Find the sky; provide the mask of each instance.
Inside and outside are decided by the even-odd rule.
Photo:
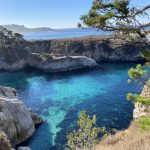
[[[61,28],[72,28],[76,27],[79,20],[80,16],[87,13],[91,6],[93,0],[0,0],[0,23],[1,25],[8,24],[13,24],[24,25],[28,27],[42,27]],[[132,0],[132,4],[133,4],[139,7],[150,4],[150,0]]]

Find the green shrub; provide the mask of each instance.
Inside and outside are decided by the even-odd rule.
[[[147,71],[145,69],[144,71],[142,65],[139,64],[135,67],[137,68],[133,68],[129,69],[128,73],[130,78],[133,78],[131,79],[137,80],[143,76],[146,76],[147,75]]]
[[[150,98],[143,98],[143,97],[139,95],[135,98],[134,103],[139,102],[146,105],[150,105]]]
[[[99,133],[103,133],[105,132],[105,128],[101,128],[95,127],[96,123],[96,116],[91,117],[88,115],[87,115],[85,111],[82,111],[79,116],[79,119],[77,125],[78,125],[78,129],[77,130],[73,130],[73,132],[69,133],[67,137],[68,142],[67,140],[68,149],[71,150],[76,150],[81,149],[92,150],[94,145],[97,144],[99,137],[98,139],[98,135]]]
[[[138,102],[146,105],[150,105],[150,98],[145,98],[139,95],[131,93],[128,93],[127,98],[127,99],[132,101],[133,103],[137,103]]]
[[[143,130],[150,130],[150,117],[147,117],[143,116],[139,118],[138,121],[138,126]]]

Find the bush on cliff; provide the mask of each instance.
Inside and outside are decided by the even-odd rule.
[[[143,66],[140,64],[137,65],[136,68],[131,68],[128,72],[130,79],[129,78],[128,83],[130,83],[134,81],[135,82],[139,84],[141,85],[139,86],[148,85],[149,87],[150,83],[150,79],[149,72],[143,68],[146,67],[150,67],[150,51],[146,50],[142,53],[144,54],[142,56],[148,61],[145,64],[145,66]],[[133,103],[139,102],[146,105],[150,105],[150,97],[145,96],[136,94],[137,93],[132,94],[134,93],[130,93],[127,95],[127,99],[130,100],[132,100]]]
[[[81,149],[92,150],[95,145],[96,144],[97,144],[99,138],[98,137],[99,133],[104,133],[105,131],[105,129],[103,128],[99,128],[95,126],[96,124],[96,116],[91,117],[84,111],[82,111],[79,116],[79,119],[77,125],[78,125],[78,129],[77,130],[73,130],[73,132],[69,133],[67,137],[68,141],[67,140],[68,149],[71,150],[76,150]]]
[[[143,130],[150,130],[150,117],[143,116],[139,118],[138,121],[138,126]]]

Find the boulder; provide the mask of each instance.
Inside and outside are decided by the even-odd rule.
[[[0,87],[0,130],[4,132],[6,132],[5,133],[10,141],[12,147],[15,147],[16,145],[21,143],[28,139],[30,137],[31,137],[35,130],[35,126],[30,110],[20,101],[18,99],[17,93],[15,89],[7,87]],[[36,117],[37,119],[38,121],[38,117]],[[40,119],[41,121],[41,118]]]

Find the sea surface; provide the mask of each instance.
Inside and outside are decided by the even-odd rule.
[[[24,38],[27,40],[41,40],[56,39],[70,38],[79,37],[87,36],[96,35],[103,35],[110,34],[110,32],[105,32],[100,30],[94,29],[85,29],[76,28],[72,29],[55,29],[51,31],[47,32],[38,32],[28,33],[24,34]]]
[[[66,134],[76,127],[76,123],[78,115],[81,110],[86,110],[88,114],[97,116],[97,126],[104,127],[108,130],[112,129],[116,129],[118,130],[127,128],[132,118],[133,106],[131,102],[126,100],[126,94],[129,92],[133,92],[137,90],[137,86],[132,84],[128,86],[127,81],[128,77],[127,72],[130,67],[134,67],[137,63],[118,63],[103,62],[99,63],[104,67],[103,69],[89,70],[84,70],[69,72],[59,73],[55,74],[49,73],[43,73],[37,70],[30,69],[18,72],[10,72],[0,71],[0,85],[13,87],[17,89],[20,99],[29,107],[35,112],[45,119],[45,121],[42,125],[38,127],[33,137],[23,144],[29,146],[33,150],[53,150],[58,149],[62,150],[63,145],[66,141]]]

